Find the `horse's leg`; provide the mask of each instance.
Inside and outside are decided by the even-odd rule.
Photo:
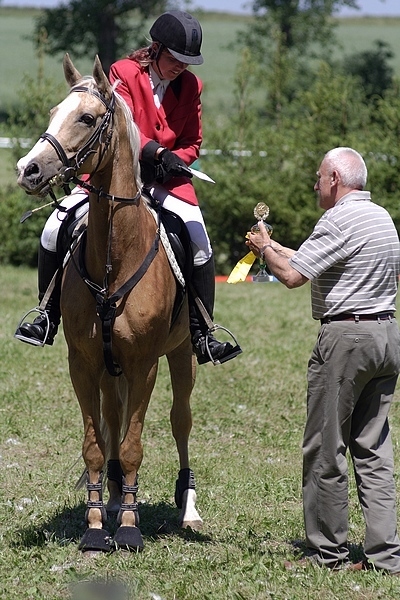
[[[156,378],[158,364],[158,360],[149,367],[145,365],[137,365],[132,376],[128,378],[128,392],[127,425],[125,436],[120,446],[119,456],[122,469],[124,473],[122,485],[122,502],[118,517],[119,526],[114,537],[114,543],[117,548],[126,549],[132,551],[139,551],[143,549],[143,541],[139,526],[139,516],[137,500],[138,482],[138,473],[143,457],[143,449],[141,438],[145,416]],[[131,365],[130,374],[134,371]]]
[[[124,387],[126,390],[126,381],[123,374],[120,378],[111,377],[104,375],[101,386],[103,394],[102,412],[104,420],[107,425],[107,432],[108,436],[106,441],[107,447],[107,485],[109,494],[109,498],[106,507],[107,512],[118,513],[121,507],[122,485],[123,473],[119,458],[119,453],[122,417],[124,396]]]
[[[192,352],[191,343],[185,343],[167,355],[173,392],[173,401],[170,416],[171,425],[179,456],[180,468],[178,478],[176,482],[175,501],[177,505],[181,510],[179,517],[179,523],[183,528],[190,527],[195,530],[202,528],[203,522],[195,506],[196,502],[195,481],[193,472],[189,466],[189,458],[188,445],[189,437],[192,426],[192,419],[190,405],[190,397],[195,383],[196,369],[195,357]]]
[[[105,446],[100,429],[100,400],[99,379],[91,371],[89,365],[82,364],[81,357],[71,358],[71,353],[69,361],[71,379],[80,405],[84,427],[84,436],[82,452],[87,471],[87,477],[86,486],[88,494],[87,507],[85,517],[87,528],[79,544],[79,549],[87,553],[107,552],[111,550],[110,535],[103,525],[107,518],[102,496],[102,480],[105,457]]]

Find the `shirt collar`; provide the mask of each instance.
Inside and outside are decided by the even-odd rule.
[[[337,205],[339,205],[345,202],[354,201],[361,200],[359,201],[371,200],[371,194],[369,191],[363,190],[355,190],[348,193],[341,198],[337,203]]]
[[[163,90],[164,93],[170,83],[170,80],[164,79],[162,81],[151,65],[149,65],[149,75],[151,84],[153,89],[157,87],[155,86],[159,86],[164,89]]]

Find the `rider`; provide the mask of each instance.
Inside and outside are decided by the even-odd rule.
[[[126,101],[141,132],[141,172],[143,183],[157,202],[181,217],[186,224],[191,239],[194,261],[191,283],[211,319],[214,307],[215,289],[215,276],[213,254],[209,238],[191,179],[191,174],[187,167],[198,158],[202,140],[200,95],[202,90],[202,83],[193,73],[186,70],[189,65],[199,65],[204,62],[201,53],[202,31],[199,21],[185,11],[168,11],[157,18],[150,30],[151,45],[133,52],[126,58],[118,61],[111,66],[110,82],[117,82],[117,91]],[[222,363],[238,355],[242,349],[227,342],[220,342],[207,332],[208,327],[192,296],[190,302],[190,327],[193,349],[200,364],[208,362],[211,354],[213,362]],[[60,222],[59,210],[55,210],[48,220],[42,233],[39,254],[39,299],[42,299],[57,268],[56,243]],[[22,323],[15,335],[24,341],[38,344],[45,339],[47,327],[47,315],[41,314],[31,323]],[[60,310],[59,305],[60,285],[56,285],[46,308],[50,324],[46,344],[52,345],[60,320]],[[80,193],[74,195],[77,200],[67,198],[62,204],[72,204],[83,198]]]

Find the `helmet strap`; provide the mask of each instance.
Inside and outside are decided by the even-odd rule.
[[[154,50],[154,46],[150,46],[150,57],[152,61],[156,63],[158,71],[163,78],[163,74],[160,68],[160,59],[162,52],[166,46],[160,42],[154,42],[159,45],[157,46],[157,50]]]

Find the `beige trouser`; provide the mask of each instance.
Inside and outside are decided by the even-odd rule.
[[[366,525],[364,552],[377,568],[400,572],[400,542],[397,532],[393,455],[388,419],[388,415],[400,367],[400,336],[396,319],[382,321],[336,321],[322,326],[308,366],[308,384],[307,417],[303,445],[303,499],[307,546],[316,552],[319,561],[330,567],[348,558],[348,468],[345,452],[349,449],[354,468],[358,494]]]

